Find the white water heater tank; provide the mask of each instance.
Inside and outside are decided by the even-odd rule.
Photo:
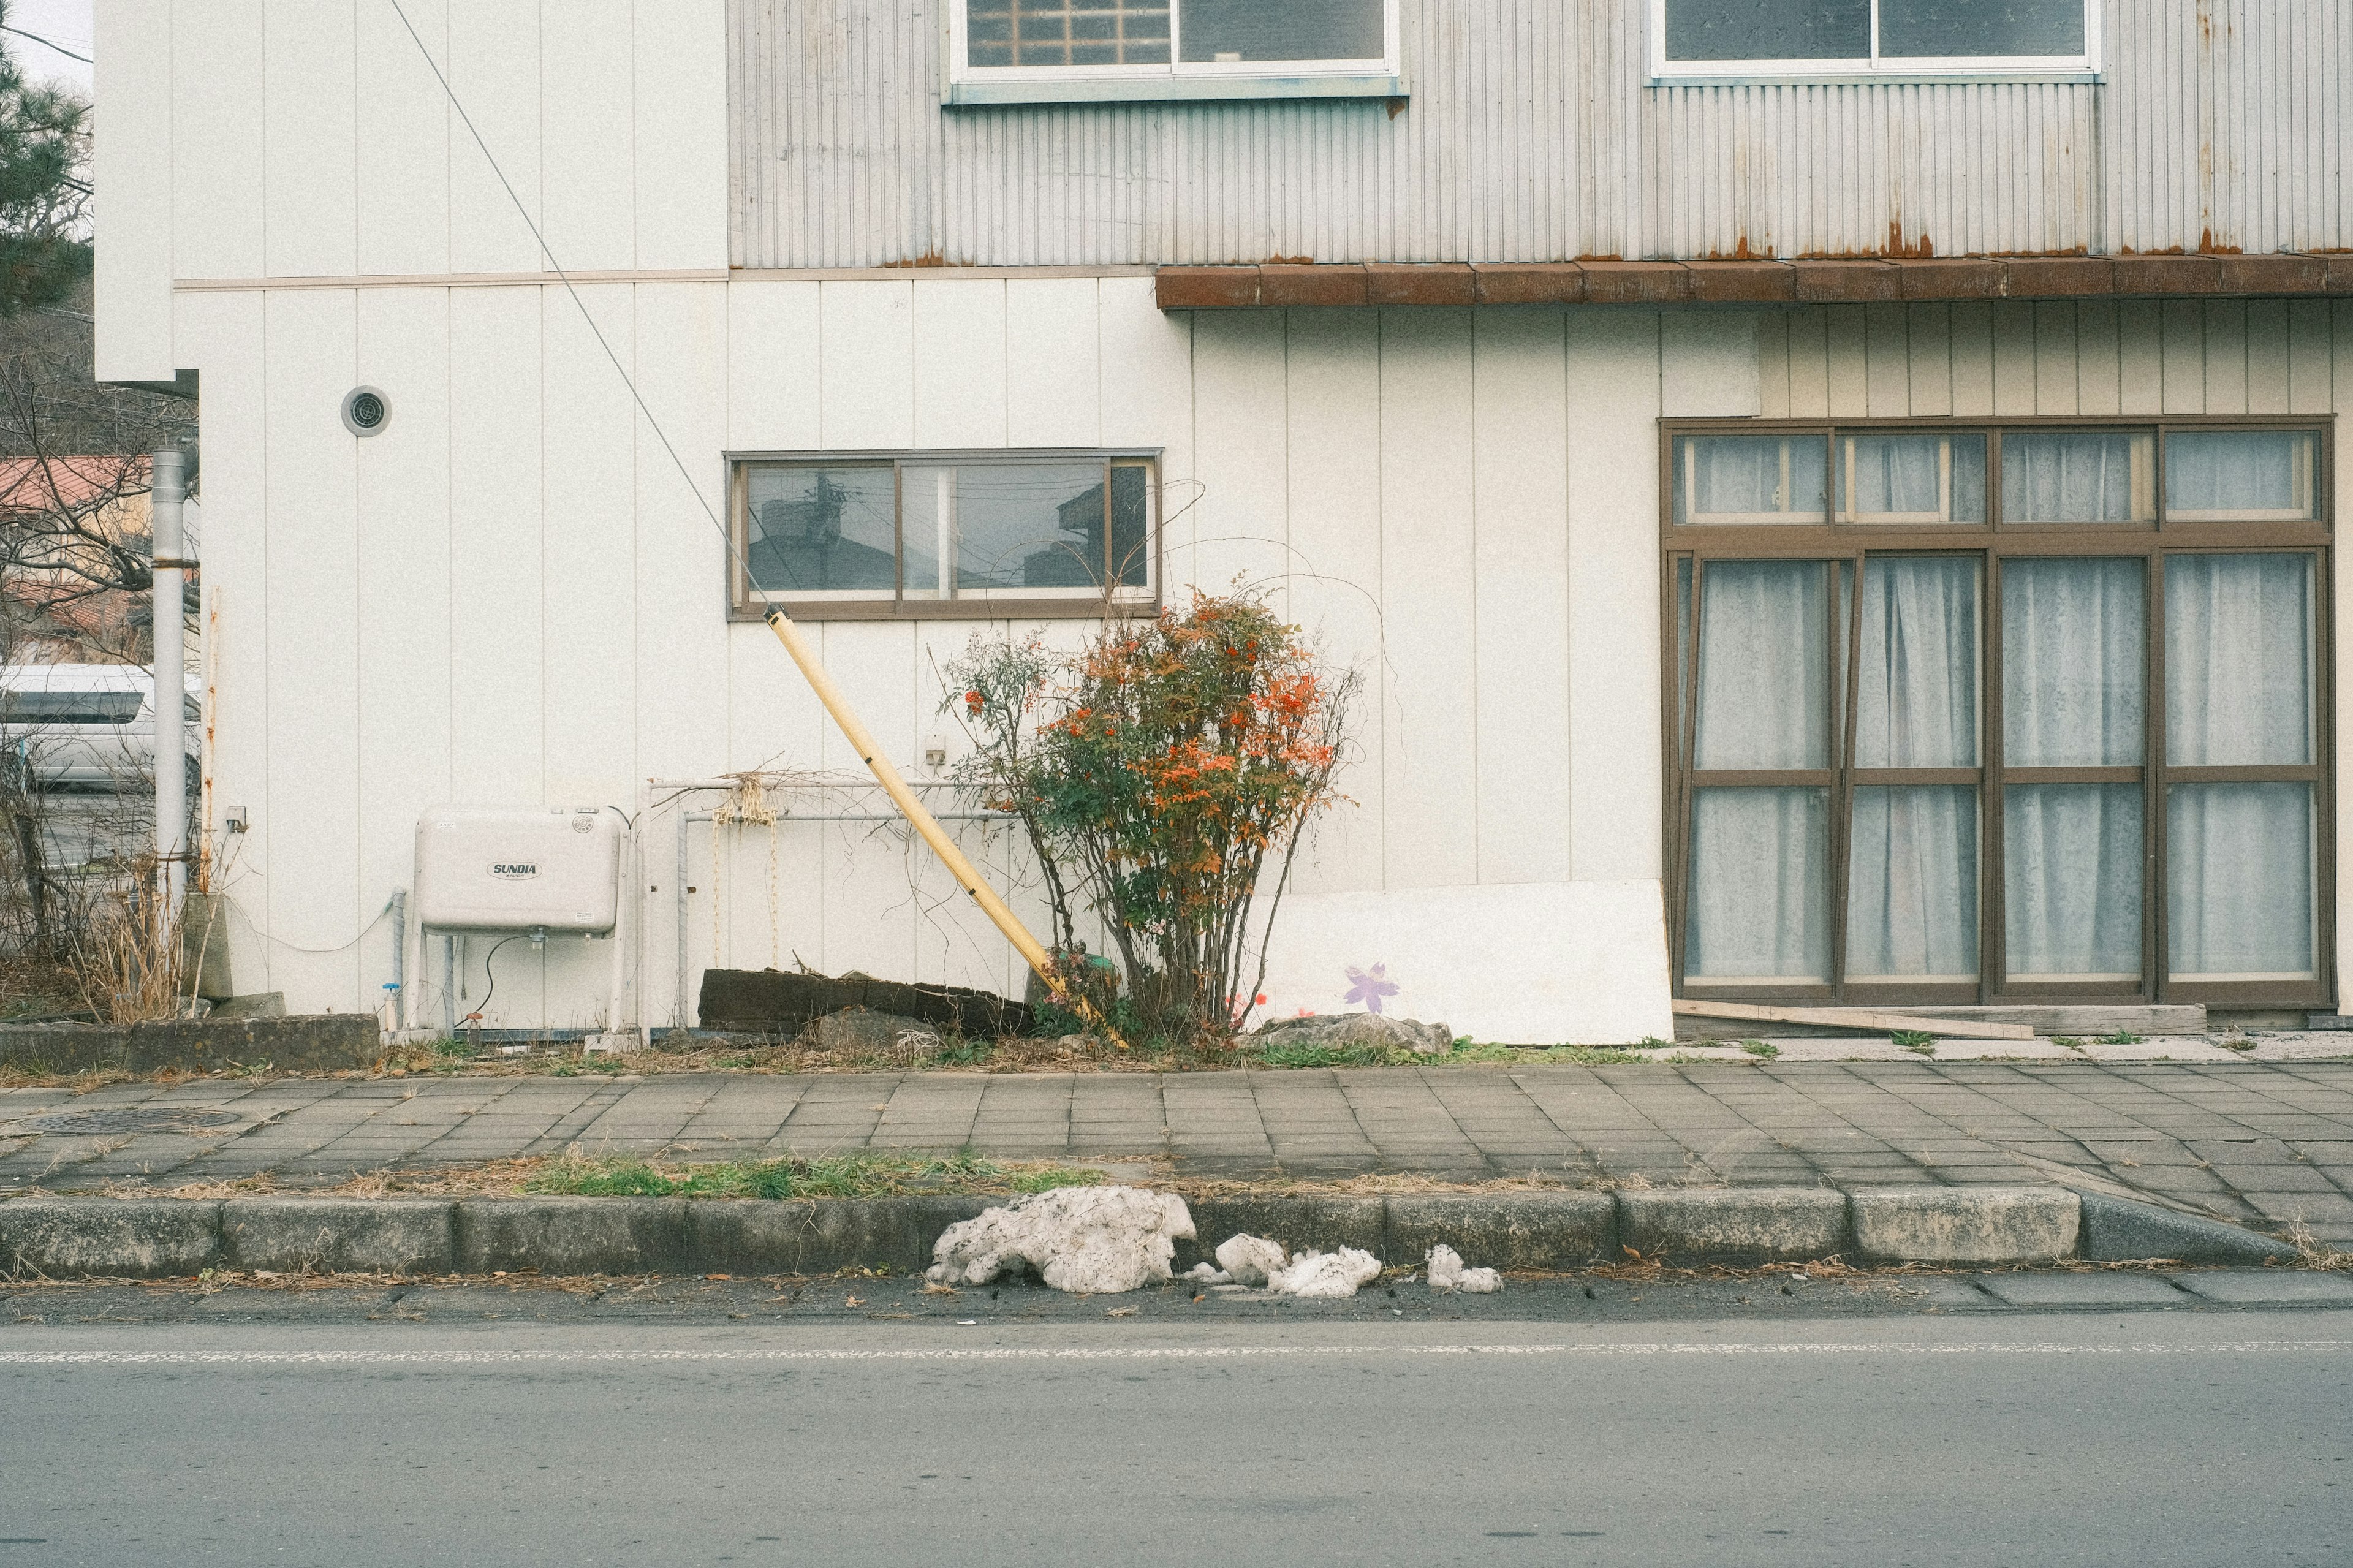
[[[419,926],[428,931],[451,933],[531,931],[600,933],[615,929],[625,823],[617,812],[597,807],[563,808],[451,805],[427,810],[418,820],[416,843],[415,900]]]

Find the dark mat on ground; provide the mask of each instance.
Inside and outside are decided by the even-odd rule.
[[[1026,1005],[988,992],[960,987],[887,982],[855,973],[839,977],[767,970],[706,969],[702,978],[698,1013],[703,1028],[797,1034],[816,1018],[853,1007],[913,1018],[970,1037],[988,1037],[1029,1033],[1032,1019]]]

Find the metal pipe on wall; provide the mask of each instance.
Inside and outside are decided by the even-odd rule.
[[[155,853],[158,862],[159,931],[174,934],[187,878],[187,805],[186,798],[184,571],[193,562],[184,556],[185,455],[174,447],[155,451],[152,458],[153,704],[155,726],[153,763],[155,800]]]

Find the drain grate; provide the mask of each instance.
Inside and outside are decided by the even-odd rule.
[[[156,1132],[191,1132],[234,1123],[241,1119],[232,1112],[190,1107],[144,1107],[132,1106],[98,1109],[26,1119],[20,1126],[38,1132],[71,1135]]]

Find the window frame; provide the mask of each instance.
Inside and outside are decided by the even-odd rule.
[[[2336,995],[2335,634],[2331,560],[2335,492],[2334,416],[2128,419],[2105,416],[1820,420],[1671,419],[1660,421],[1663,863],[1672,994],[1744,1001],[1913,1007],[2079,1001],[2330,1006]],[[2166,754],[2165,563],[2171,554],[2301,554],[2313,560],[2312,760],[2307,764],[2214,767],[2174,764]],[[1831,644],[1833,766],[1826,779],[1714,777],[1693,768],[1701,626],[1708,562],[1766,559],[1817,562],[1850,564],[1854,586]],[[2023,558],[2137,558],[2146,563],[2143,760],[2129,767],[2012,768],[2003,757],[2001,576],[2004,562]],[[2305,783],[2313,790],[2314,974],[2309,980],[2178,981],[2169,973],[2168,795],[2171,785],[2232,782]],[[1687,981],[1692,798],[1695,788],[1820,782],[1830,789],[1831,972],[1829,984]],[[1985,523],[1838,524],[1833,479],[1822,519],[1769,525],[1677,523],[1674,491],[1676,439],[1694,436],[1820,435],[1834,445],[1837,436],[1896,429],[1988,436]],[[2136,982],[2011,981],[2007,974],[2003,789],[2007,784],[2137,783],[2144,792],[2141,970]],[[1861,770],[1854,765],[1859,639],[1868,561],[1878,556],[1967,555],[1980,560],[1978,767],[1968,770]],[[1978,975],[1973,984],[1854,984],[1846,973],[1854,791],[1877,784],[1972,783],[1978,795]],[[2147,522],[2008,523],[2001,513],[2001,434],[2071,430],[2155,433],[2156,518]],[[2268,522],[2167,517],[2164,442],[2169,432],[2274,429],[2313,433],[2314,518]]]
[[[890,468],[894,501],[894,586],[889,590],[821,590],[774,595],[775,603],[797,621],[865,620],[1128,619],[1155,616],[1164,605],[1166,593],[1163,456],[1161,447],[860,449],[806,451],[732,451],[726,454],[729,549],[725,564],[725,601],[731,623],[764,620],[767,604],[750,590],[748,566],[751,476],[761,468]],[[906,469],[934,468],[1039,467],[1098,463],[1104,468],[1107,549],[1112,468],[1138,465],[1146,470],[1148,560],[1145,587],[1029,593],[981,590],[974,597],[912,597],[906,584],[905,525]]]
[[[969,62],[967,18],[970,0],[950,0],[942,8],[943,101],[951,105],[1270,98],[1402,97],[1400,0],[1382,0],[1385,54],[1377,58],[1321,61],[1182,62],[1181,0],[1170,0],[1170,61],[1168,65],[975,66]]]
[[[2084,51],[2081,56],[1887,57],[1879,53],[1880,0],[1871,0],[1871,56],[1860,58],[1794,60],[1670,60],[1666,53],[1666,11],[1671,0],[1649,0],[1651,78],[1654,85],[1736,85],[1754,82],[1799,81],[1831,84],[1919,80],[2015,80],[2095,82],[2102,79],[2104,6],[2096,0],[2081,0],[2085,16]]]

